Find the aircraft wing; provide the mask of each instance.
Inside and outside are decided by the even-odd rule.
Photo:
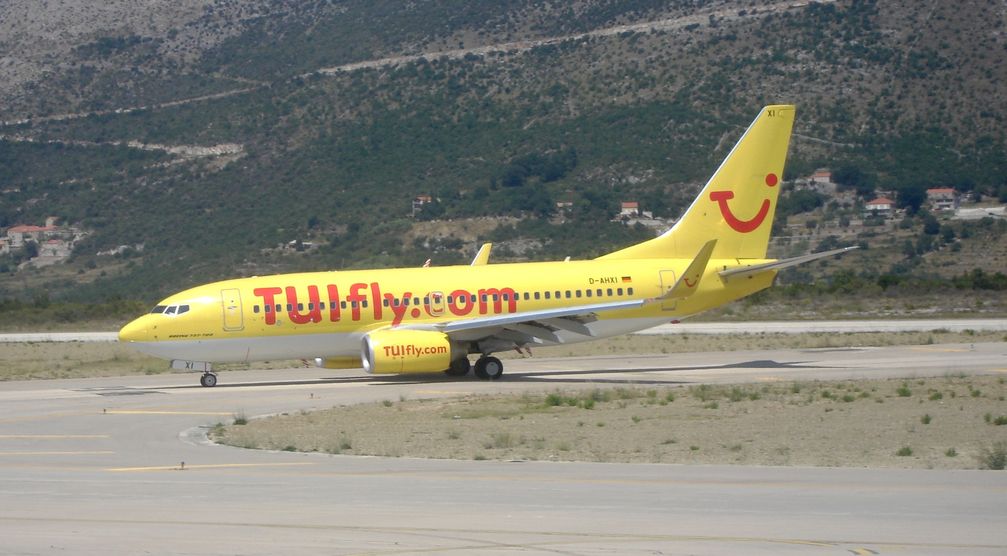
[[[694,293],[705,271],[716,242],[712,240],[703,246],[695,258],[672,286],[658,297],[587,304],[576,306],[479,317],[429,325],[410,327],[437,330],[445,333],[454,339],[464,341],[494,342],[514,345],[537,344],[546,341],[557,343],[563,342],[556,332],[563,331],[589,336],[595,335],[586,324],[596,321],[600,312],[640,308],[647,304],[688,297]]]
[[[857,245],[848,247],[791,258],[776,261],[768,263],[738,267],[725,270],[718,272],[719,276],[725,280],[734,277],[746,277],[772,270],[778,270],[790,267],[835,255],[841,254],[858,248]]]
[[[654,299],[635,299],[552,309],[479,317],[429,325],[408,326],[409,328],[437,330],[445,333],[455,341],[477,341],[480,345],[491,344],[498,349],[508,349],[512,347],[541,344],[545,342],[562,343],[562,339],[557,334],[560,330],[590,337],[595,335],[587,325],[598,320],[598,314],[608,311],[639,308]]]

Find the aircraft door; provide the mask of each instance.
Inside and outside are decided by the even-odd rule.
[[[671,270],[661,270],[659,273],[661,289],[662,295],[674,287],[676,281],[675,272]],[[667,300],[663,300],[661,306],[662,310],[674,310],[677,306],[677,299],[669,299]]]
[[[429,303],[428,312],[431,316],[436,317],[443,315],[445,310],[445,299],[443,293],[438,291],[428,293]]]
[[[243,329],[243,318],[240,293],[239,289],[225,289],[221,291],[221,299],[223,315],[223,327],[224,331],[239,331]]]

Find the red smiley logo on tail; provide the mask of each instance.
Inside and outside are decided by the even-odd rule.
[[[728,201],[734,198],[734,193],[731,191],[715,191],[710,193],[710,200],[718,203],[719,208],[725,220],[731,228],[740,233],[749,233],[759,228],[769,213],[770,203],[769,199],[764,199],[757,214],[749,220],[741,220],[735,216],[728,205]],[[775,174],[771,173],[766,176],[765,180],[766,186],[773,187],[778,184],[778,179]]]
[[[685,279],[684,277],[684,282],[687,287],[691,289],[692,288],[696,285],[696,282],[692,282],[686,277]]]

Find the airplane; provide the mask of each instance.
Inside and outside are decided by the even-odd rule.
[[[779,260],[765,258],[796,109],[793,105],[769,105],[760,112],[683,215],[670,229],[657,237],[591,260],[490,264],[490,244],[484,245],[470,265],[299,273],[233,279],[198,286],[170,296],[120,330],[119,340],[142,352],[170,360],[172,368],[200,372],[203,387],[217,385],[214,363],[312,358],[319,367],[336,369],[361,368],[370,374],[441,373],[461,378],[473,371],[480,379],[500,379],[505,367],[493,353],[536,346],[582,342],[634,332],[694,315],[770,287],[780,269],[846,252],[850,247]]]

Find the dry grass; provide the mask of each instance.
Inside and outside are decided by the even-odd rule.
[[[533,350],[535,356],[554,357],[588,356],[593,355],[678,353],[734,351],[747,350],[800,349],[876,346],[917,345],[952,343],[978,343],[1007,341],[1007,335],[1003,332],[911,332],[886,333],[841,333],[773,334],[764,333],[709,335],[704,334],[626,335],[592,342],[537,348]],[[521,357],[513,352],[498,354],[501,358],[516,358]]]
[[[240,447],[363,455],[466,459],[577,461],[928,468],[979,468],[985,450],[997,442],[1007,442],[1007,426],[998,425],[997,417],[1007,414],[1005,379],[994,376],[792,383],[760,385],[585,389],[542,393],[380,403],[254,420],[243,426],[217,426],[212,435],[216,441]],[[899,395],[902,388],[912,391],[909,396]]]

